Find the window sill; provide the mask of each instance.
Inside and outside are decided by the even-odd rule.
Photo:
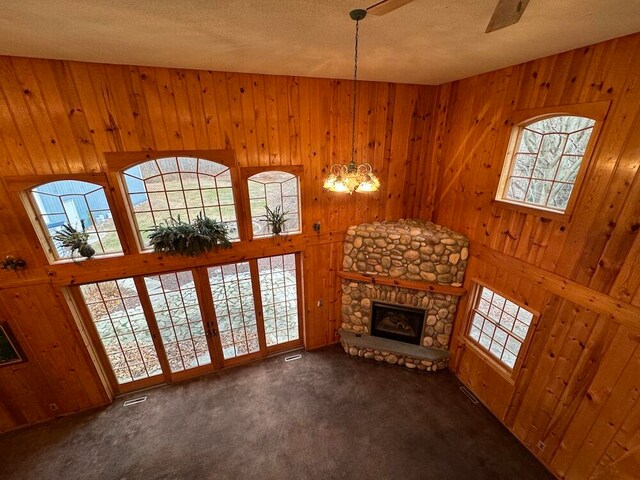
[[[475,341],[464,335],[461,339],[465,346],[482,360],[512,386],[515,386],[515,370],[509,370],[508,367],[504,366],[490,354],[476,343]],[[516,362],[516,368],[518,363]]]
[[[114,252],[116,253],[96,254],[90,258],[80,257],[68,258],[50,259],[49,265],[61,265],[77,263],[94,260],[98,260],[116,258],[125,256],[125,252]]]
[[[571,214],[566,212],[564,213],[543,208],[509,201],[502,199],[494,199],[492,204],[497,207],[503,208],[521,213],[538,216],[563,223],[568,223],[571,219]]]

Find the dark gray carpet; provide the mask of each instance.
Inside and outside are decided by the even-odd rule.
[[[183,383],[147,391],[147,402],[123,408],[121,399],[102,411],[57,420],[48,424],[0,436],[0,476],[3,480],[16,479],[328,479],[534,479],[553,478],[482,405],[474,405],[459,391],[459,381],[448,371],[424,374],[371,361],[349,358],[337,345],[319,351],[304,353],[301,360],[285,363],[282,356]]]

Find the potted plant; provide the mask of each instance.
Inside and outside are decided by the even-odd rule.
[[[278,236],[283,232],[285,223],[287,222],[286,216],[289,212],[283,212],[280,206],[276,206],[272,211],[266,204],[265,206],[266,212],[264,220],[274,236]]]
[[[80,231],[69,224],[65,224],[56,232],[52,238],[62,247],[66,249],[73,255],[76,251],[83,257],[89,259],[96,253],[94,248],[88,243],[89,235],[86,231],[85,223],[82,219],[81,222],[82,230]]]
[[[177,219],[171,218],[149,230],[151,233],[149,237],[150,243],[156,253],[172,255],[196,256],[207,252],[215,248],[231,248],[228,233],[228,229],[225,223],[210,219],[201,213],[192,223],[183,222],[178,215]]]

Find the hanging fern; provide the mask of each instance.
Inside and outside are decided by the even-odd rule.
[[[207,217],[200,213],[192,223],[183,222],[178,215],[177,219],[171,218],[165,222],[150,229],[150,244],[156,253],[172,255],[197,256],[210,251],[215,248],[232,248],[229,240],[228,229],[224,222],[218,222]]]

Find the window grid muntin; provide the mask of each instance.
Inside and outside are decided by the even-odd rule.
[[[238,221],[235,208],[235,199],[233,189],[233,180],[230,168],[225,165],[206,159],[191,157],[166,157],[151,160],[133,165],[122,172],[125,187],[131,212],[135,222],[135,227],[143,249],[149,249],[148,240],[145,234],[147,230],[171,217],[176,218],[179,214],[183,221],[193,221],[199,212],[204,212],[209,218],[223,220],[223,211],[227,212],[225,222],[229,227],[229,236],[231,240],[239,240]],[[171,208],[168,193],[174,194],[179,192],[183,195],[184,207]],[[134,203],[133,196],[147,195],[148,208],[144,210],[138,208]],[[151,198],[155,198],[159,194],[163,194],[167,208],[156,208],[152,206]],[[139,219],[142,214],[150,214],[153,225],[141,226]],[[167,185],[166,177],[174,177],[179,181],[180,189]],[[197,185],[186,189],[184,180],[186,176],[192,176]],[[187,198],[194,198],[186,192],[197,192],[198,202],[195,206]],[[161,164],[174,160],[175,170],[169,171]],[[211,192],[215,195],[215,202],[209,202],[202,191]],[[134,184],[139,181],[144,185],[141,189],[132,190],[129,178]],[[191,160],[195,160],[195,169],[185,168],[184,164]],[[221,201],[220,191],[228,191],[229,199]],[[150,169],[155,166],[153,174],[143,173],[142,169]],[[206,186],[206,180],[213,181],[213,186]],[[219,170],[215,174],[207,171],[207,167],[214,171]],[[141,170],[139,175],[134,174],[135,169]],[[161,184],[161,189],[155,188]]]
[[[509,172],[502,198],[512,202],[546,208],[561,212],[565,211],[573,194],[573,187],[576,182],[575,178],[571,181],[557,180],[558,171],[565,157],[579,158],[578,169],[580,169],[587,149],[596,124],[595,120],[587,117],[582,117],[575,115],[558,115],[533,122],[521,127],[518,139],[517,151],[511,156]],[[562,151],[555,167],[553,178],[535,177],[536,166],[540,158],[541,151],[545,138],[552,135],[560,135],[564,140]],[[536,126],[551,118],[562,118],[564,117],[573,117],[588,121],[589,125],[585,127],[563,132],[535,130]],[[585,145],[585,154],[567,154],[566,152],[570,137],[581,132],[589,132]],[[543,203],[527,200],[533,180],[551,184]],[[549,205],[549,201],[556,185],[569,185],[571,188],[567,198],[567,205],[561,206]],[[518,155],[536,155],[531,168],[531,174],[527,176],[514,174],[518,159]],[[522,151],[525,132],[531,132],[541,137],[536,152]],[[522,199],[509,196],[514,179],[527,180],[527,186]]]
[[[256,238],[261,238],[273,236],[268,230],[268,226],[264,220],[265,210],[258,211],[254,203],[254,200],[264,201],[267,206],[267,185],[279,185],[280,194],[278,202],[274,205],[268,205],[272,210],[279,205],[284,210],[285,199],[294,199],[294,203],[296,207],[294,211],[285,210],[290,215],[294,215],[297,221],[297,225],[295,229],[285,233],[298,233],[301,231],[299,178],[296,175],[277,170],[269,170],[253,175],[247,179],[248,185],[249,199],[253,236]],[[269,173],[276,173],[289,177],[281,181],[261,181],[258,177]],[[291,182],[295,184],[295,194],[284,194],[284,184]],[[256,225],[262,226],[266,233],[261,233],[256,231]],[[260,188],[262,193],[258,196],[253,193],[253,188]],[[287,224],[285,224],[285,229],[287,228]]]
[[[203,324],[193,275],[191,270],[148,276],[144,278],[147,287],[149,299],[154,313],[171,371],[175,373],[200,366],[209,365],[211,361],[205,329]],[[182,327],[186,325],[188,333],[188,339],[180,339],[185,332],[178,333],[177,327]],[[171,306],[170,297],[180,301],[179,305]],[[195,309],[196,318],[191,318],[189,311]],[[180,312],[184,312],[184,321],[176,316]],[[185,285],[179,276],[183,276],[188,280]],[[193,333],[196,326],[202,333]],[[190,361],[186,361],[189,355],[193,355]],[[173,282],[178,288],[170,287]],[[159,304],[156,299],[164,300]],[[168,319],[169,323],[165,325],[164,321]]]
[[[49,244],[51,253],[56,260],[70,258],[71,254],[65,249],[58,246],[52,237],[62,225],[51,228],[47,228],[47,217],[64,217],[64,224],[68,224],[80,231],[82,225],[73,223],[65,206],[65,200],[80,199],[84,209],[89,215],[91,223],[86,229],[90,236],[89,243],[96,251],[95,256],[123,253],[122,246],[111,210],[106,195],[105,188],[101,185],[79,180],[68,179],[66,180],[58,180],[41,184],[29,190],[29,195],[34,208],[37,220]],[[64,194],[59,194],[38,190],[48,187],[60,186],[65,183],[74,184],[78,186],[96,187],[84,193],[75,192]],[[44,199],[48,197],[54,199],[59,203],[60,211],[43,213]],[[108,214],[106,220],[113,224],[112,228],[99,228],[98,221],[94,215],[98,212],[104,212]],[[92,208],[87,197],[101,192],[99,200],[105,208]],[[104,237],[108,235],[113,235],[114,248],[105,247]]]
[[[269,347],[299,339],[299,322],[297,272],[295,253],[277,256],[258,258],[258,266],[266,341],[267,347]],[[281,316],[276,310],[284,306],[284,317],[286,321],[286,328],[280,328],[277,321]],[[274,287],[274,281],[278,275],[282,275],[283,283],[281,287]],[[277,291],[285,301],[275,302]],[[268,317],[267,312],[269,308],[273,309],[273,318]],[[294,293],[289,295],[287,287]],[[273,301],[267,301],[269,296]],[[295,319],[290,323],[290,318]],[[289,269],[285,266],[289,264]]]
[[[239,263],[221,266],[209,267],[207,271],[218,324],[218,332],[222,346],[224,359],[226,360],[247,354],[256,352],[260,350],[255,303],[252,287],[252,280],[249,262],[237,262]],[[233,315],[239,315],[242,320],[242,325],[238,328],[233,328]],[[234,285],[237,289],[237,295],[230,295],[228,285]],[[216,288],[222,288],[223,296],[219,298],[216,294]],[[223,317],[228,324],[228,329],[224,329],[221,321]],[[230,300],[238,300],[238,307],[233,307]],[[248,290],[243,292],[241,281]],[[252,318],[251,323],[246,322],[247,318]]]
[[[488,353],[510,370],[514,368],[534,318],[534,313],[512,302],[501,295],[484,286],[479,286],[478,294],[472,311],[467,334],[479,347]],[[509,329],[502,322],[505,315],[514,318],[513,324]],[[492,306],[499,310],[499,320],[490,318],[490,313]],[[517,343],[518,347],[516,352],[507,347],[510,338]],[[495,335],[500,330],[505,336],[504,343],[495,340]],[[517,323],[523,324],[524,334],[520,334],[514,330]],[[486,313],[481,310],[480,306],[483,300],[490,305]],[[504,311],[507,304],[516,309],[514,314]],[[493,326],[493,331],[489,336],[484,329],[487,324]],[[489,345],[484,345],[481,341],[483,335],[489,337]],[[513,357],[512,365],[505,359],[505,352]],[[480,317],[482,322],[479,327],[475,324],[476,316]],[[493,351],[494,342],[498,346],[499,354]],[[494,299],[502,299],[502,302],[494,303]],[[526,317],[529,323],[525,322],[522,317]],[[474,329],[478,330],[478,334],[474,334]],[[487,291],[489,299],[484,296]]]
[[[134,281],[130,277],[117,280],[93,283],[81,286],[80,291],[96,331],[105,351],[118,384],[123,384],[161,374],[162,370],[159,360],[140,300]],[[126,318],[131,334],[121,334],[115,324],[114,319],[107,302],[113,302],[117,300],[123,304],[125,316],[115,318]],[[141,327],[136,330],[132,321],[132,315],[126,305],[128,299],[133,299],[138,303],[139,313],[134,314],[143,320]],[[117,363],[116,349],[106,344],[112,338],[116,339],[117,347],[124,363],[124,368]],[[118,293],[117,297],[105,298],[105,290],[108,285],[115,286]],[[132,335],[135,342],[134,347],[124,347],[122,335]],[[96,318],[95,306],[102,305],[107,316],[106,320]],[[111,327],[111,331],[116,335],[108,335],[101,331],[99,323],[108,323]],[[141,362],[132,361],[126,354],[134,349],[138,351]],[[135,366],[143,367],[145,375],[134,375]],[[139,338],[144,332],[148,335],[148,342],[143,344]],[[133,292],[129,295],[124,295],[123,288]],[[125,282],[131,284],[123,287]],[[98,298],[94,298],[97,293]]]

